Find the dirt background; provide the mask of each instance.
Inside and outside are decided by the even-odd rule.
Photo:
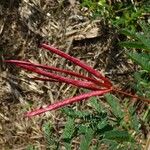
[[[119,36],[115,29],[110,26],[101,18],[98,20],[93,20],[89,19],[88,10],[81,8],[78,1],[31,0],[25,0],[23,1],[19,0],[7,1],[2,0],[0,3],[0,145],[1,149],[12,149],[16,150],[25,149],[31,144],[35,146],[39,149],[46,149],[45,145],[46,145],[43,133],[42,126],[45,122],[51,121],[56,126],[56,130],[55,134],[61,134],[61,130],[65,120],[59,111],[49,112],[40,116],[29,119],[24,117],[24,113],[34,108],[39,108],[60,99],[73,96],[85,91],[82,89],[78,89],[69,85],[57,83],[45,83],[38,81],[32,82],[27,79],[34,74],[19,69],[12,65],[5,64],[3,60],[10,59],[29,60],[33,62],[55,66],[72,70],[88,75],[88,73],[80,68],[75,66],[67,61],[42,49],[38,48],[39,43],[46,41],[50,44],[62,50],[71,55],[79,58],[103,73],[117,86],[125,90],[130,86],[129,83],[132,79],[130,75],[137,69],[129,60],[127,60],[123,54],[123,49],[119,48],[117,43],[124,37]],[[76,103],[72,106],[76,107]]]

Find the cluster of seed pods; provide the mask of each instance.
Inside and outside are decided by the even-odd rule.
[[[30,117],[41,114],[45,112],[57,109],[73,103],[78,102],[82,100],[86,100],[91,97],[94,96],[100,96],[109,92],[113,91],[132,97],[137,99],[141,99],[146,102],[150,102],[149,100],[133,95],[127,93],[117,89],[114,87],[109,79],[105,77],[98,71],[94,69],[80,60],[67,54],[60,50],[48,45],[49,44],[41,44],[40,47],[58,55],[73,63],[77,65],[88,72],[92,75],[92,77],[88,77],[70,70],[67,70],[55,67],[45,65],[37,64],[25,61],[15,60],[5,60],[5,62],[10,63],[27,70],[38,74],[43,76],[45,77],[35,77],[30,79],[45,81],[58,82],[63,82],[69,84],[71,84],[78,87],[83,88],[90,90],[89,92],[70,98],[64,99],[66,100],[59,101],[49,105],[46,107],[34,110],[26,113],[26,116]],[[64,76],[58,75],[57,73],[53,73],[53,71],[58,72],[78,78],[78,80]]]

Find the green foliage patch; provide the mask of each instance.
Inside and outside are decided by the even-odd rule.
[[[101,146],[102,145],[108,146],[109,148],[118,149],[122,148],[122,146],[126,146],[128,149],[131,145],[135,147],[140,147],[140,146],[136,141],[134,138],[133,133],[136,135],[138,134],[140,123],[134,111],[134,109],[128,108],[125,105],[123,106],[120,105],[118,100],[114,95],[108,94],[107,93],[106,97],[109,107],[104,104],[101,103],[96,97],[92,98],[90,102],[89,103],[89,107],[91,107],[91,111],[77,111],[72,108],[63,108],[62,111],[66,116],[67,120],[65,124],[63,132],[59,138],[57,139],[58,149],[62,146],[60,145],[63,144],[66,149],[71,149],[74,139],[79,138],[80,144],[79,142],[78,148],[82,150],[91,148],[92,149],[98,150]],[[47,139],[48,143],[53,143],[51,142],[56,140],[52,139],[51,132],[52,131],[50,127],[51,126],[48,126],[50,129],[47,129],[47,125],[46,126],[45,131],[45,135],[49,135],[49,139]],[[129,119],[127,122],[125,118],[126,114],[125,113],[125,109],[129,109],[128,110]],[[115,115],[111,116],[111,111]],[[116,104],[117,108],[115,109]],[[48,136],[45,137],[48,138]]]

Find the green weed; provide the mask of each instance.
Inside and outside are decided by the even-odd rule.
[[[106,20],[114,26],[120,29],[121,28],[127,28],[130,30],[135,31],[138,25],[137,24],[137,20],[138,22],[139,18],[144,18],[144,14],[150,12],[150,6],[148,1],[143,1],[139,3],[138,2],[132,3],[131,1],[129,2],[116,2],[112,4],[108,4],[108,1],[106,0],[97,0],[99,1],[93,0],[83,0],[81,3],[81,8],[85,7],[87,8],[92,19],[98,18],[99,19],[104,19],[106,22]]]
[[[95,97],[90,99],[89,106],[91,111],[83,111],[75,110],[71,108],[63,108],[62,111],[66,116],[67,120],[64,127],[63,134],[62,132],[61,137],[58,142],[59,144],[60,140],[64,146],[67,150],[71,149],[74,138],[79,138],[80,143],[77,147],[82,150],[87,149],[87,150],[91,148],[97,150],[102,146],[100,145],[104,145],[110,149],[112,148],[114,149],[118,149],[125,148],[130,149],[132,146],[132,149],[140,149],[140,145],[136,142],[135,138],[138,134],[140,130],[140,123],[138,119],[134,110],[133,106],[127,107],[125,104],[121,105],[118,100],[114,95],[108,94],[107,93],[106,98],[109,105],[110,106],[105,106],[105,104],[103,104]],[[50,133],[48,132],[50,131],[44,130],[49,133],[45,133],[46,135]],[[58,145],[58,149],[60,149],[60,145]],[[48,141],[51,140],[51,139],[48,139]],[[53,137],[49,136],[49,138]]]

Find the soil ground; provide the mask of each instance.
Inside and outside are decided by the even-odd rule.
[[[38,48],[38,44],[43,41],[45,41],[54,46],[86,62],[104,74],[117,86],[126,90],[129,86],[129,80],[132,80],[131,75],[137,68],[128,60],[127,60],[123,54],[123,50],[119,48],[117,44],[121,38],[112,27],[111,27],[102,19],[92,21],[88,17],[86,10],[82,9],[81,8],[78,2],[73,3],[49,0],[44,1],[34,0],[31,1],[27,0],[22,1],[20,0],[14,1],[1,1],[0,4],[0,145],[1,149],[12,149],[16,150],[25,149],[31,144],[36,146],[39,149],[45,149],[45,140],[43,135],[42,126],[46,121],[51,120],[56,126],[58,135],[61,131],[58,128],[63,125],[64,119],[58,111],[53,112],[49,112],[43,115],[29,119],[24,117],[24,112],[28,111],[34,108],[42,106],[53,102],[59,99],[63,99],[66,97],[70,97],[79,93],[83,92],[83,90],[69,85],[57,83],[45,83],[38,81],[30,81],[26,78],[33,76],[33,74],[4,63],[4,60],[9,59],[29,60],[35,62],[41,63],[77,71],[89,75],[80,68],[75,66],[67,61],[51,53]]]

